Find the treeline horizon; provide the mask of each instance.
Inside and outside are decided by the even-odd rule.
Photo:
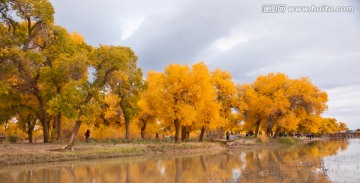
[[[260,131],[270,137],[284,131],[290,133],[296,132],[320,134],[328,134],[347,129],[346,124],[333,118],[322,118],[322,113],[327,109],[328,95],[310,82],[309,78],[292,79],[282,73],[271,73],[259,77],[251,84],[234,83],[229,72],[218,69],[210,71],[203,61],[191,66],[175,64],[171,64],[162,72],[149,71],[145,81],[141,69],[137,64],[137,56],[129,47],[102,45],[95,47],[88,45],[78,33],[71,33],[54,22],[54,9],[48,0],[21,1],[17,0],[1,0],[0,11],[0,126],[6,129],[10,121],[16,119],[15,127],[8,134],[18,129],[24,132],[32,144],[34,131],[41,131],[45,143],[63,139],[65,132],[68,139],[68,149],[72,149],[79,132],[84,132],[84,127],[94,130],[99,138],[107,137],[107,132],[111,135],[124,134],[124,139],[130,139],[131,132],[138,131],[141,139],[146,138],[146,133],[157,134],[174,135],[176,143],[189,137],[191,132],[199,135],[199,141],[203,140],[205,132],[214,131],[255,131],[256,137]],[[93,77],[90,82],[89,75],[91,68]]]

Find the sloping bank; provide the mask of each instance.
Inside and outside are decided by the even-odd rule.
[[[75,146],[74,151],[68,151],[61,149],[65,145],[43,144],[5,144],[0,147],[0,167],[11,165],[30,164],[38,163],[55,162],[81,160],[98,159],[122,157],[151,155],[160,156],[172,154],[197,154],[223,152],[232,149],[247,149],[260,148],[272,146],[295,145],[301,143],[306,143],[310,140],[294,140],[293,144],[291,140],[274,139],[264,141],[263,143],[261,139],[242,139],[240,140],[227,142],[223,141],[203,142],[204,143],[189,142],[177,144],[171,143],[130,144],[111,144],[107,143],[103,144],[98,143],[96,144],[82,144]],[[320,139],[315,139],[311,141],[319,140]]]
[[[42,144],[14,144],[2,145],[0,148],[0,166],[27,164],[52,162],[80,160],[97,159],[110,158],[149,155],[181,154],[192,154],[210,152],[220,152],[227,149],[226,145],[219,143],[212,143],[210,142],[198,143],[189,142],[177,144],[172,143],[154,144],[82,144],[75,146],[73,151],[68,151],[61,149],[65,145]]]

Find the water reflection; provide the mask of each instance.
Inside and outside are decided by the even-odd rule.
[[[9,168],[0,170],[0,182],[5,183],[19,182],[22,183],[47,183],[52,182],[59,183],[63,182],[70,183],[87,182],[91,183],[108,182],[174,182],[178,183],[185,182],[187,183],[192,182],[330,182],[328,163],[324,162],[324,157],[331,157],[346,150],[349,145],[348,141],[340,140],[342,141],[316,142],[307,145],[282,148],[271,148],[242,151],[233,151],[223,154],[193,156],[171,157],[157,158],[149,157],[127,158],[85,162],[57,163],[37,167],[23,166],[19,166],[15,168]],[[342,180],[337,177],[337,181]],[[359,145],[358,140],[355,144]]]

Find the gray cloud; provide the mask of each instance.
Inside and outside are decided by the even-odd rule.
[[[93,0],[52,0],[56,12],[55,21],[71,31],[79,31],[91,45],[107,44],[124,45],[132,47],[139,57],[139,64],[145,72],[149,70],[161,70],[170,63],[190,64],[203,60],[213,69],[220,68],[231,72],[235,81],[242,83],[254,81],[258,75],[273,72],[283,72],[292,77],[309,76],[317,86],[329,93],[329,109],[325,115],[335,117],[339,120],[347,122],[352,129],[360,128],[360,109],[358,105],[360,101],[359,89],[360,77],[360,24],[360,3],[355,0],[319,0],[315,1],[293,0],[246,0],[242,1],[228,0],[221,1],[215,0],[201,0],[197,1],[185,0],[168,1],[162,0],[138,0],[134,1],[126,0],[110,0],[101,2]],[[346,6],[355,6],[355,12],[351,13],[261,13],[262,4],[278,4],[310,6],[315,5]]]
[[[218,38],[226,35],[230,29],[236,26],[242,18],[240,11],[247,12],[246,7],[242,6],[243,4],[237,1],[223,1],[223,3],[219,3],[215,0],[205,1],[183,1],[175,3],[176,8],[172,12],[168,12],[164,14],[155,13],[146,19],[136,32],[125,42],[129,45],[130,43],[139,56],[140,62],[143,66],[145,70],[151,69],[162,70],[164,66],[176,61],[178,63],[188,63],[193,61],[198,57],[200,52],[205,49]]]

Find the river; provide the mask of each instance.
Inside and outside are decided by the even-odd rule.
[[[182,182],[186,183],[199,182],[273,182],[360,182],[360,139],[346,139],[344,140],[318,141],[304,145],[280,147],[259,148],[242,151],[238,150],[232,150],[226,153],[197,155],[175,156],[168,155],[164,157],[154,156],[153,157],[147,156],[85,161],[67,162],[14,166],[6,167],[0,169],[0,183],[78,183],[83,182],[92,183],[115,182],[123,182],[127,183],[134,182],[152,182],[156,183],[169,182]]]

